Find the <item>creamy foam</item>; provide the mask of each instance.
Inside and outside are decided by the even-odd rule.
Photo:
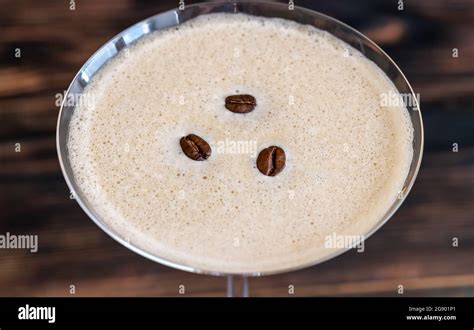
[[[398,91],[380,69],[357,51],[328,33],[281,19],[258,18],[241,14],[211,14],[194,19],[175,28],[152,33],[109,62],[92,80],[85,91],[92,101],[76,107],[70,126],[68,149],[75,178],[84,195],[100,217],[131,243],[163,258],[201,269],[230,272],[266,272],[301,265],[335,252],[324,247],[325,237],[332,234],[364,234],[381,218],[397,197],[407,175],[412,156],[413,129],[406,109],[398,106],[381,107],[381,94]],[[257,146],[257,152],[270,145],[282,146],[287,154],[286,168],[276,177],[265,177],[255,167],[255,154],[219,148],[225,140]],[[195,162],[186,157],[180,149],[179,138],[191,133],[197,134],[210,143],[214,153],[207,161]],[[245,115],[232,113],[224,108],[225,97],[236,92],[255,95],[258,105],[254,111]]]

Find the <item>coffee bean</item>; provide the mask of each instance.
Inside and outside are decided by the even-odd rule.
[[[186,156],[194,160],[198,161],[202,161],[210,157],[212,150],[208,143],[200,137],[193,134],[187,136],[180,139],[180,145],[182,149]]]
[[[256,106],[256,98],[251,95],[245,94],[241,94],[243,95],[233,95],[226,97],[225,102],[225,107],[232,112],[237,113],[246,113],[250,112],[254,110]]]
[[[274,176],[280,173],[284,169],[286,161],[286,156],[284,151],[282,148],[275,146],[271,146],[264,149],[259,153],[257,160],[257,167],[262,174],[269,176]]]

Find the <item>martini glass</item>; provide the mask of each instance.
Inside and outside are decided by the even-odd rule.
[[[321,13],[296,6],[292,9],[284,3],[253,1],[240,1],[238,2],[209,2],[186,6],[183,10],[175,9],[161,13],[146,19],[126,29],[114,37],[100,48],[84,65],[75,76],[68,89],[60,110],[57,127],[57,149],[61,168],[66,181],[80,206],[99,227],[118,242],[133,251],[156,262],[185,271],[218,276],[227,276],[227,296],[235,296],[234,287],[234,280],[236,276],[241,277],[242,283],[241,296],[249,296],[248,277],[290,272],[315,265],[333,258],[352,248],[350,247],[339,250],[322,258],[316,258],[310,262],[297,265],[290,268],[283,267],[269,271],[262,271],[257,269],[248,273],[231,273],[218,269],[207,269],[195,266],[191,263],[185,264],[148,251],[136,243],[129,242],[104,221],[95,211],[82,192],[75,179],[70,163],[67,146],[67,139],[69,131],[69,125],[75,106],[66,101],[70,99],[71,94],[75,100],[81,94],[92,78],[102,67],[108,61],[131,44],[151,32],[172,27],[199,16],[214,13],[242,13],[259,16],[284,18],[303,24],[307,24],[328,32],[355,48],[376,64],[393,83],[401,94],[407,96],[404,100],[412,100],[406,104],[414,130],[413,149],[414,153],[410,168],[399,197],[373,227],[362,236],[366,239],[388,221],[404,201],[416,178],[421,162],[423,151],[423,126],[418,101],[409,83],[402,72],[390,57],[372,41],[356,30],[337,20]]]

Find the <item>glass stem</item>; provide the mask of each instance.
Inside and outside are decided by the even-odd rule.
[[[226,293],[227,297],[235,297],[234,284],[234,278],[232,275],[228,275],[227,278],[227,288]],[[249,297],[249,286],[248,277],[246,276],[242,276],[242,283],[241,296],[244,297]]]
[[[234,284],[233,277],[232,275],[228,275],[227,278],[227,297],[234,297]]]

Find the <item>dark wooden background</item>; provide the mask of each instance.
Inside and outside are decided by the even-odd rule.
[[[177,6],[178,1],[98,0],[75,0],[75,11],[69,10],[69,0],[0,0],[0,234],[39,234],[39,251],[35,254],[22,250],[0,250],[0,296],[69,296],[69,285],[76,285],[76,295],[97,296],[178,296],[178,285],[185,285],[187,295],[225,296],[225,279],[182,272],[152,262],[131,252],[111,239],[90,221],[69,194],[58,165],[55,146],[55,129],[58,110],[55,95],[65,90],[78,69],[96,49],[121,30],[146,17]],[[350,252],[323,264],[301,271],[249,280],[251,296],[288,296],[288,285],[295,286],[295,296],[395,296],[399,285],[403,285],[405,296],[474,296],[474,0],[403,0],[404,10],[398,11],[398,0],[348,1],[295,1],[301,5],[324,12],[356,27],[381,45],[398,63],[420,96],[426,132],[426,146],[423,164],[415,186],[406,202],[390,222],[366,242],[366,253]],[[15,58],[15,48],[21,48],[21,58]],[[15,153],[15,143],[21,143],[21,153]],[[453,237],[458,237],[459,247],[452,247]],[[453,143],[458,143],[459,152],[452,152]],[[459,57],[453,57],[453,48],[457,48]]]

